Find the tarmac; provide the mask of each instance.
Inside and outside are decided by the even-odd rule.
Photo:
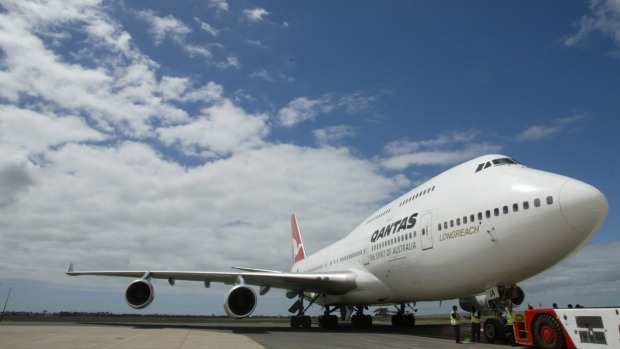
[[[182,349],[205,348],[235,348],[244,349],[293,347],[302,349],[309,348],[347,349],[370,348],[374,349],[423,348],[447,349],[452,348],[499,348],[496,344],[469,342],[468,326],[462,325],[463,344],[456,344],[450,326],[442,325],[423,325],[410,329],[395,329],[387,325],[374,325],[369,329],[361,330],[346,326],[328,330],[315,327],[308,329],[291,329],[284,324],[275,323],[203,324],[166,324],[96,323],[88,324],[66,323],[43,323],[1,322],[0,327],[0,349],[38,349],[43,348],[76,349],[90,348],[97,349],[140,349],[175,348]]]

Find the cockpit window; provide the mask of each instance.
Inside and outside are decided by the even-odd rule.
[[[475,172],[479,172],[492,166],[511,165],[520,165],[520,163],[513,159],[509,158],[499,158],[491,161],[487,161],[486,163],[482,163],[478,165]]]
[[[493,164],[496,165],[509,165],[518,164],[517,162],[509,158],[499,158],[501,159],[497,159],[493,160]]]

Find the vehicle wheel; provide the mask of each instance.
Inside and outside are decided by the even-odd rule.
[[[534,329],[534,337],[540,348],[545,349],[557,349],[565,347],[565,340],[561,325],[552,317],[548,315],[542,315],[535,320]]]
[[[484,334],[487,342],[492,343],[499,340],[504,339],[502,330],[503,326],[499,320],[494,318],[491,318],[484,321]]]

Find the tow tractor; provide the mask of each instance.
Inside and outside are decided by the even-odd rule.
[[[516,344],[528,346],[537,346],[543,349],[556,349],[563,348],[572,349],[577,348],[581,349],[609,347],[620,348],[620,308],[574,308],[569,309],[534,309],[515,314],[514,329]]]

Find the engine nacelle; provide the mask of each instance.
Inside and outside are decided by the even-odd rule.
[[[483,316],[489,316],[494,314],[493,304],[487,300],[486,294],[477,295],[459,299],[459,304],[462,309],[468,312],[472,311],[474,306],[478,309]],[[523,303],[525,296],[524,291],[520,287],[516,286],[514,287],[501,289],[500,292],[505,295],[503,299],[507,302],[509,298],[514,305],[519,305]],[[502,303],[495,303],[495,307],[499,306],[501,307],[506,306],[509,304],[501,302]]]
[[[251,287],[241,284],[232,288],[227,294],[225,299],[224,308],[229,317],[234,318],[244,318],[252,314],[255,309],[257,302],[257,297],[255,292]]]
[[[141,309],[145,308],[151,304],[155,296],[154,289],[151,283],[147,280],[143,279],[138,279],[140,280],[136,280],[129,285],[125,293],[126,303],[131,307],[135,309]]]
[[[481,295],[472,296],[464,298],[459,298],[459,306],[467,312],[472,312],[474,305],[478,309],[482,316],[489,316],[494,314],[486,299],[486,294],[479,294]]]

